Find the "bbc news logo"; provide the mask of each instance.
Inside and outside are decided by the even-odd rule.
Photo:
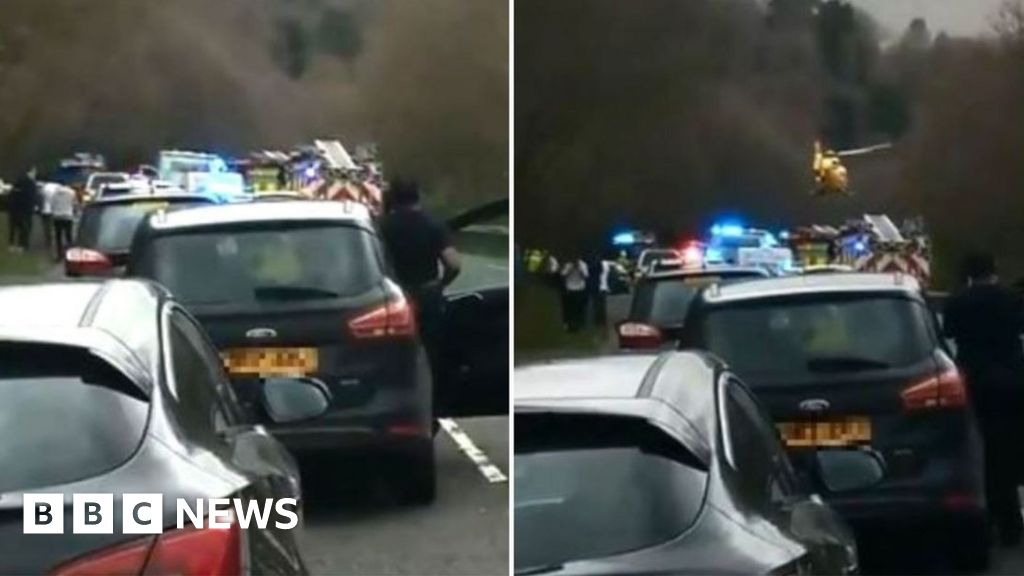
[[[235,521],[243,529],[256,528],[267,529],[272,521],[275,528],[285,530],[293,529],[298,525],[297,502],[294,498],[261,501],[221,498],[191,500],[178,498],[176,502],[176,529],[184,529],[189,524],[196,528],[228,529]],[[114,520],[120,520],[122,534],[161,534],[165,529],[163,495],[156,493],[122,494],[121,518],[115,519],[114,495],[109,493],[73,494],[71,534],[114,534]],[[65,534],[65,503],[63,494],[34,493],[23,496],[23,534]]]

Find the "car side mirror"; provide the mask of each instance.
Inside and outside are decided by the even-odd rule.
[[[880,482],[884,476],[885,467],[882,459],[877,453],[869,451],[834,450],[821,450],[815,453],[815,458],[818,476],[826,489],[832,493],[840,493],[866,489]]]
[[[322,415],[327,411],[330,402],[328,392],[322,384],[308,379],[288,378],[269,378],[264,381],[262,392],[262,402],[267,413],[274,422],[278,424],[292,423],[311,419]]]

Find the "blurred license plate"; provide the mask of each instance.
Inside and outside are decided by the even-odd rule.
[[[833,447],[869,443],[872,439],[872,429],[870,419],[865,417],[846,417],[824,421],[804,422],[792,422],[782,423],[778,425],[782,437],[787,447]]]
[[[266,376],[302,376],[317,371],[319,362],[317,348],[242,348],[225,351],[222,355],[226,370],[231,374],[240,374]]]

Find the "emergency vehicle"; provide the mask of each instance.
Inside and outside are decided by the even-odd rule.
[[[704,249],[704,265],[727,265],[763,268],[773,274],[781,274],[791,269],[794,263],[793,251],[788,247],[781,245],[775,235],[764,229],[746,227],[734,222],[716,223],[711,229],[711,235]]]
[[[157,165],[160,180],[172,183],[190,193],[207,196],[219,202],[231,202],[247,198],[244,179],[240,173],[230,170],[226,161],[218,155],[209,153],[177,150],[164,150],[159,153]]]
[[[829,266],[844,266],[858,272],[902,273],[912,276],[923,286],[927,287],[931,277],[930,254],[930,245],[920,220],[912,221],[901,231],[886,214],[866,214],[860,219],[849,221],[841,227],[824,226],[820,225],[801,227],[789,232],[787,239],[797,258],[797,265],[805,270]]]

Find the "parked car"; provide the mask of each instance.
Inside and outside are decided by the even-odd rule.
[[[89,276],[106,277],[120,275],[127,264],[132,238],[141,221],[151,212],[173,210],[212,204],[212,200],[197,195],[183,194],[145,195],[132,194],[123,196],[101,199],[87,204],[83,210],[72,246],[66,251],[64,260],[65,274],[70,277]]]
[[[297,468],[287,450],[248,416],[235,397],[214,348],[196,321],[164,289],[146,282],[115,280],[0,288],[0,495],[0,572],[7,574],[230,574],[251,573],[300,574],[307,572],[292,530],[277,528],[275,519],[266,529],[241,529],[238,518],[232,516],[230,529],[177,527],[176,499],[235,498],[262,506],[266,499],[303,498]],[[313,383],[287,383],[264,390],[260,407],[280,424],[315,417],[327,408],[325,390]],[[23,535],[22,507],[24,493],[64,494],[64,533]],[[113,493],[113,534],[76,534],[72,532],[72,494]],[[162,535],[124,534],[121,519],[125,493],[161,494],[164,500]]]
[[[707,285],[770,277],[769,272],[761,267],[711,266],[691,269],[679,268],[671,271],[649,274],[639,280],[633,292],[629,315],[617,328],[619,349],[647,349],[673,345],[680,336],[689,306],[701,289]]]
[[[663,354],[615,356],[521,367],[515,371],[514,564],[515,574],[850,574],[858,572],[857,548],[851,532],[837,514],[796,477],[767,414],[747,388],[720,360],[698,352],[672,352]],[[877,458],[867,452],[823,452],[817,469],[819,485],[840,492],[868,487],[883,475]]]
[[[869,450],[885,461],[885,475],[881,482],[865,490],[839,495],[825,494],[827,500],[865,535],[880,527],[908,536],[929,535],[939,549],[949,551],[958,566],[981,570],[989,561],[989,535],[984,492],[981,440],[965,384],[916,280],[906,275],[849,273],[758,280],[706,289],[691,308],[685,322],[681,347],[706,349],[721,357],[746,381],[777,422],[796,468],[807,470],[815,454],[835,450]]]
[[[366,206],[347,202],[284,201],[243,203],[156,214],[141,225],[132,247],[128,275],[151,279],[164,285],[201,320],[219,349],[242,402],[254,402],[269,379],[286,378],[319,383],[330,391],[331,409],[320,418],[296,425],[281,425],[267,421],[269,429],[291,449],[303,455],[332,457],[364,451],[396,457],[405,463],[399,481],[399,496],[409,503],[427,503],[435,498],[434,418],[455,414],[481,414],[496,406],[508,407],[507,359],[508,339],[507,285],[477,290],[470,286],[449,295],[443,374],[450,375],[434,385],[409,300],[391,276],[385,252]],[[481,338],[501,333],[499,341],[481,343]],[[505,346],[492,358],[489,351],[503,341]]]
[[[130,177],[127,173],[115,172],[92,172],[87,178],[84,188],[84,201],[90,201],[100,198],[103,194],[105,187],[113,185],[128,185],[130,181]]]

